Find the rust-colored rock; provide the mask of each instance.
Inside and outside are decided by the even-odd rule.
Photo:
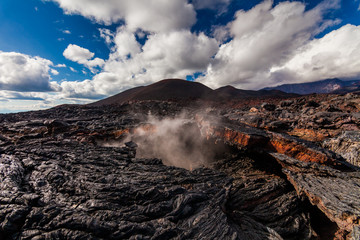
[[[295,138],[288,136],[284,134],[274,133],[269,133],[270,137],[270,141],[268,143],[268,148],[277,152],[294,158],[301,161],[306,162],[314,162],[322,164],[333,165],[340,165],[340,163],[334,159],[331,155],[331,153],[319,148],[318,149],[310,143],[309,142],[301,141]]]
[[[203,131],[202,132],[208,137],[218,138],[228,144],[233,145],[241,149],[244,148],[259,148],[284,154],[304,162],[314,162],[322,164],[337,166],[342,164],[334,158],[334,154],[330,152],[318,147],[310,142],[306,141],[284,134],[267,131],[263,131],[244,124],[240,124],[224,123],[218,124],[219,120],[213,122],[209,121],[198,121]]]
[[[265,137],[261,135],[251,134],[244,132],[238,131],[228,128],[216,128],[218,129],[213,129],[210,135],[211,137],[220,138],[227,143],[229,143],[236,146],[240,148],[249,148],[254,147],[265,144],[267,141],[266,137]]]

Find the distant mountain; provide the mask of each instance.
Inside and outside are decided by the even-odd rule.
[[[343,81],[339,79],[335,78],[336,79],[329,79],[318,81],[305,83],[291,84],[287,84],[281,85],[274,87],[265,88],[262,90],[279,90],[288,93],[294,93],[303,95],[315,93],[344,93],[359,90],[360,86],[359,84],[360,80],[347,81]]]
[[[282,92],[278,90],[265,90],[255,91],[238,89],[231,86],[227,86],[214,90],[200,83],[177,79],[166,79],[150,85],[133,88],[120,93],[108,98],[95,102],[89,105],[96,106],[101,106],[115,104],[121,104],[129,101],[148,100],[196,100],[200,99],[214,101],[234,100],[243,98],[256,97],[292,97],[297,95]]]
[[[238,89],[232,86],[228,85],[217,89],[213,91],[214,92],[210,95],[214,98],[227,100],[225,99],[239,99],[244,98],[265,97],[293,97],[297,95],[295,94],[291,94],[287,93],[277,90],[261,90],[257,91],[251,90],[246,90]]]
[[[333,93],[340,94],[345,94],[351,92],[355,92],[360,91],[360,80],[356,81],[351,81],[352,83],[351,85],[345,86],[340,89],[334,91]]]

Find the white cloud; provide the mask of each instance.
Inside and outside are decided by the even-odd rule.
[[[51,74],[56,75],[60,74],[59,73],[57,70],[53,69],[50,70]]]
[[[211,59],[218,49],[218,44],[215,40],[208,37],[201,33],[198,35],[193,34],[189,31],[183,31],[179,32],[174,32],[167,34],[160,34],[152,36],[143,47],[143,51],[142,55],[145,61],[152,61],[152,66],[156,66],[159,68],[163,65],[167,65],[167,73],[172,73],[172,70],[178,71],[189,70],[194,71],[201,70],[207,66]]]
[[[62,68],[66,67],[66,65],[64,64],[58,64],[56,65],[55,66],[55,67]]]
[[[67,96],[90,97],[113,94],[132,87],[149,84],[165,78],[184,78],[197,72],[204,72],[205,76],[198,80],[213,88],[229,84],[243,88],[260,88],[276,83],[289,69],[279,69],[296,55],[301,48],[305,45],[317,34],[329,26],[338,23],[338,20],[328,21],[323,19],[323,15],[330,9],[338,7],[338,1],[325,1],[309,11],[305,11],[305,5],[300,2],[283,2],[275,6],[268,0],[247,11],[240,10],[236,13],[234,21],[230,22],[227,26],[220,28],[221,32],[218,39],[231,37],[231,41],[219,45],[218,41],[203,34],[195,34],[187,30],[152,33],[148,34],[145,44],[141,46],[136,39],[136,32],[127,26],[120,26],[115,33],[104,29],[100,30],[100,34],[111,47],[111,52],[109,59],[105,61],[102,71],[86,82],[73,82],[66,85]],[[90,51],[82,49],[84,56],[76,61],[85,63],[94,56]]]
[[[113,37],[113,45],[112,52],[105,64],[102,72],[94,76],[93,80],[84,82],[67,82],[61,85],[68,93],[68,96],[84,96],[96,97],[100,95],[107,95],[116,93],[122,90],[141,85],[149,84],[160,80],[164,78],[183,78],[198,71],[203,71],[212,59],[212,56],[218,51],[218,42],[202,34],[196,35],[187,30],[175,31],[167,33],[160,33],[149,35],[145,44],[141,47],[136,41],[134,33],[121,26]]]
[[[72,33],[68,30],[63,30],[62,32],[65,34],[70,34]]]
[[[126,57],[130,55],[129,57],[133,56],[141,51],[141,47],[139,43],[137,41],[134,34],[126,29],[125,27],[119,27],[117,33],[114,37],[113,42],[114,40],[116,56],[122,58]]]
[[[72,67],[69,67],[71,71],[76,73],[79,72]]]
[[[95,55],[91,52],[89,50],[73,44],[69,44],[67,48],[64,50],[63,54],[65,57],[66,58],[72,61],[77,62],[81,64],[84,64]]]
[[[355,26],[349,24],[331,32],[319,39],[314,39],[304,46],[298,49],[296,55],[281,67],[273,69],[272,73],[272,77],[276,83],[283,81],[290,82],[288,81],[298,82],[311,81],[329,78],[355,78],[360,77],[360,26]]]
[[[80,98],[93,99],[97,99],[105,96],[100,94],[99,95],[98,91],[94,87],[94,82],[90,80],[86,80],[79,82],[80,81],[70,82],[66,81],[61,83],[61,86],[62,90],[61,97],[66,98]]]
[[[101,67],[101,72],[96,74],[93,78],[82,81],[64,81],[60,84],[62,91],[59,97],[68,98],[94,98],[117,93],[132,87],[149,84],[165,78],[184,78],[197,72],[204,72],[205,76],[199,80],[213,88],[229,84],[243,88],[260,88],[284,81],[306,80],[329,76],[339,76],[353,77],[357,75],[358,61],[354,58],[359,55],[355,39],[360,39],[354,26],[339,29],[317,40],[313,37],[328,27],[339,23],[339,20],[328,21],[323,18],[326,12],[339,6],[339,1],[325,1],[307,12],[302,2],[282,2],[274,6],[273,1],[267,0],[248,11],[241,10],[237,12],[233,21],[226,25],[215,29],[216,40],[201,33],[192,33],[189,28],[195,22],[194,7],[184,0],[165,1],[157,0],[119,1],[111,0],[102,2],[87,0],[72,1],[68,0],[56,0],[68,14],[80,14],[96,21],[109,24],[123,19],[126,23],[113,32],[105,28],[99,29],[100,35],[109,46],[111,52],[107,61],[94,57],[95,53],[71,43],[62,54],[67,58],[85,66],[94,72],[95,67]],[[214,8],[219,5],[226,6],[231,1],[223,0],[206,1],[198,0],[192,2],[196,8]],[[143,38],[145,42],[142,46],[136,39]],[[334,54],[334,49],[339,49],[343,54]],[[315,69],[307,68],[309,64],[317,65]],[[180,16],[186,18],[178,21]],[[230,40],[221,44],[224,39]],[[178,12],[174,15],[175,7]],[[347,65],[339,68],[340,64]],[[289,78],[290,72],[293,77]]]
[[[338,6],[338,1],[326,1],[309,11],[305,11],[305,5],[300,2],[282,2],[273,7],[273,1],[267,0],[247,11],[240,10],[236,13],[236,17],[234,21],[229,23],[226,28],[233,39],[229,42],[222,45],[216,55],[214,61],[210,64],[204,77],[200,81],[212,87],[219,87],[225,85],[230,84],[243,88],[260,88],[268,85],[270,81],[270,70],[275,66],[280,66],[290,59],[296,52],[297,49],[307,43],[315,34],[319,33],[319,29],[323,28],[323,24],[328,25],[332,23],[323,20],[323,15],[327,10]]]
[[[52,91],[56,90],[56,84],[50,81],[51,79],[50,72],[54,74],[56,70],[50,68],[53,64],[52,62],[46,59],[39,57],[32,57],[28,55],[14,52],[4,52],[0,51],[0,90],[5,90],[22,91],[26,92],[33,91],[43,92],[44,91]]]
[[[108,29],[104,28],[100,28],[98,29],[100,33],[100,37],[102,37],[108,45],[112,44],[113,38],[114,38],[114,34]]]
[[[135,0],[131,1],[125,0],[109,0],[105,1],[83,0],[51,0],[58,3],[65,12],[67,14],[79,14],[83,16],[108,25],[124,20],[129,29],[133,31],[140,28],[146,31],[154,32],[169,31],[177,29],[189,28],[196,22],[196,14],[192,5],[187,2],[187,0]]]
[[[95,71],[94,67],[102,67],[104,64],[104,60],[97,58],[91,59],[94,57],[94,53],[90,52],[89,50],[73,44],[69,44],[67,48],[65,49],[63,53],[64,57],[70,60],[84,65],[90,69],[93,73]]]
[[[218,49],[218,43],[213,39],[209,38],[203,34],[197,35],[193,34],[189,31],[183,31],[150,35],[149,39],[141,49],[134,47],[132,52],[123,51],[120,56],[118,50],[110,56],[109,61],[105,64],[103,72],[94,77],[94,85],[104,94],[113,93],[120,90],[113,86],[117,86],[124,89],[140,85],[149,84],[164,78],[184,78],[188,75],[198,71],[205,69]],[[127,36],[130,38],[123,38],[126,43],[133,41],[133,37]],[[132,58],[128,59],[125,54],[131,54]],[[117,42],[116,46],[121,45],[121,42]],[[121,36],[123,33],[119,32]]]

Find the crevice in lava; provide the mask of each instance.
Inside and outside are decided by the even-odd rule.
[[[251,158],[255,160],[254,163],[254,167],[269,174],[273,174],[278,176],[284,179],[285,180],[287,180],[286,176],[282,171],[282,166],[278,163],[276,159],[270,155],[265,151],[260,149],[256,149],[258,150],[247,150],[246,153],[247,156],[251,156]]]
[[[308,212],[310,216],[310,225],[314,232],[313,235],[316,236],[316,239],[321,240],[333,239],[337,239],[336,236],[338,234],[339,228],[336,223],[331,221],[320,209],[310,203],[310,202],[306,197],[303,201],[303,202],[302,206],[304,210],[309,211]]]

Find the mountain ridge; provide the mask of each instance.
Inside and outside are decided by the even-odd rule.
[[[360,90],[360,86],[356,84],[360,83],[360,80],[353,80],[347,81],[341,80],[337,78],[333,78],[331,79],[327,79],[316,81],[304,83],[284,84],[273,87],[264,88],[261,90],[279,90],[288,93],[293,93],[303,95],[315,93],[319,94],[326,93],[345,93]]]
[[[261,90],[257,91],[253,90],[246,90],[238,89],[232,86],[228,85],[214,90],[198,82],[193,82],[180,79],[165,79],[147,86],[142,86],[126,90],[110,97],[98,101],[90,104],[90,106],[99,106],[115,104],[120,104],[131,101],[154,100],[197,100],[216,101],[235,100],[247,98],[264,97],[293,97],[298,95],[286,93],[278,90]]]

